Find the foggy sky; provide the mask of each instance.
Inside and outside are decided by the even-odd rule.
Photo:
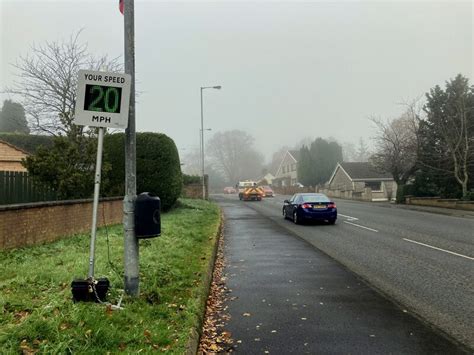
[[[240,129],[247,131],[257,139],[257,147],[268,157],[282,145],[293,145],[304,137],[331,136],[341,141],[358,142],[359,137],[369,138],[374,135],[368,116],[395,117],[404,110],[400,103],[422,95],[432,87],[461,73],[473,80],[473,7],[471,1],[457,2],[408,1],[280,2],[257,1],[251,2],[199,2],[164,2],[135,0],[137,90],[141,91],[137,104],[137,130],[162,132],[174,139],[182,155],[198,147],[200,123],[200,86],[222,85],[222,90],[204,90],[205,127],[217,131]],[[0,0],[0,90],[13,82],[13,69],[9,63],[14,63],[18,56],[27,54],[31,45],[62,39],[82,28],[81,41],[87,42],[91,51],[99,55],[121,56],[123,52],[123,17],[118,10],[118,1],[42,1]],[[9,96],[0,95],[2,101]],[[205,132],[208,139],[212,132]]]

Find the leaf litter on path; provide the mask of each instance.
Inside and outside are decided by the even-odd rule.
[[[198,350],[198,354],[225,353],[233,352],[234,341],[230,332],[223,329],[224,324],[230,317],[226,312],[227,308],[224,304],[227,299],[226,296],[232,291],[228,289],[225,284],[227,278],[223,274],[225,264],[224,255],[224,237],[222,231],[218,243],[218,248],[214,268],[212,281],[208,299],[206,305],[206,310],[203,324],[202,333]]]

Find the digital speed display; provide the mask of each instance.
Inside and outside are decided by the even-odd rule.
[[[107,127],[117,129],[126,129],[128,125],[129,115],[130,94],[132,79],[129,74],[112,72],[85,70],[78,70],[76,98],[73,123],[77,125],[96,127]]]
[[[121,100],[122,94],[122,87],[105,86],[85,84],[85,88],[84,105],[84,110],[90,111],[110,113],[120,113]]]

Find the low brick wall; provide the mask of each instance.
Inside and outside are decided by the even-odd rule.
[[[416,205],[434,207],[440,207],[463,210],[474,211],[474,201],[464,201],[456,199],[442,199],[438,197],[416,197],[406,196],[406,204],[412,205]]]
[[[51,242],[70,235],[90,232],[92,221],[92,200],[74,200],[70,201],[61,201],[15,205],[0,206],[0,249],[7,249],[16,248]],[[121,223],[123,219],[123,197],[102,199],[99,206],[98,226]]]
[[[202,198],[202,184],[191,184],[183,186],[182,195],[183,197],[188,198],[193,198],[198,199]]]
[[[315,192],[315,188],[311,187],[305,187],[301,188],[299,187],[295,187],[291,186],[293,187],[272,187],[275,193],[285,195],[292,195],[296,193],[308,193]]]
[[[339,198],[343,199],[363,201],[386,201],[387,199],[383,192],[374,192],[369,188],[365,188],[361,191],[347,190],[331,189],[323,188],[319,188],[318,192],[326,194],[329,197]]]

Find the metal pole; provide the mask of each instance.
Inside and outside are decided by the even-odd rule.
[[[125,291],[128,295],[135,296],[139,296],[139,247],[138,240],[135,235],[134,204],[136,197],[136,144],[135,121],[135,59],[134,36],[134,0],[124,0],[124,42],[125,64],[125,72],[131,75],[131,85],[128,127],[125,132],[126,133],[125,150],[125,169],[126,173],[125,182],[125,196],[123,205],[124,209],[124,275]]]
[[[92,216],[91,239],[90,248],[89,269],[88,278],[94,278],[95,254],[95,246],[97,225],[97,221],[99,198],[101,178],[102,157],[103,147],[103,142],[104,132],[105,128],[101,127],[100,126],[98,134],[98,141],[97,152],[96,165],[94,187],[93,212]]]
[[[202,178],[202,196],[203,200],[206,199],[205,190],[206,190],[205,186],[204,165],[204,135],[203,114],[203,87],[200,88],[201,108],[201,158]]]

